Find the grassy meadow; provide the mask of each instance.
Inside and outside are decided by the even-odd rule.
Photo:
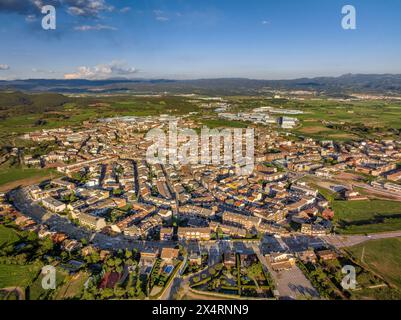
[[[347,248],[348,252],[363,265],[370,269],[395,286],[401,290],[401,238],[392,238],[390,239],[386,239],[374,240],[355,246]]]
[[[401,230],[401,202],[381,200],[366,200],[362,201],[332,201],[332,207],[335,213],[335,221],[337,225],[336,231],[343,234],[358,234],[393,231]]]

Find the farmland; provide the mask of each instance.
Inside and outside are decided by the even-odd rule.
[[[401,230],[401,203],[396,201],[374,200],[370,201],[336,201],[332,202],[332,206],[335,212],[335,220],[338,226],[337,231],[344,234],[357,234]]]

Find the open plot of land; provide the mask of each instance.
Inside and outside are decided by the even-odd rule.
[[[11,287],[7,288],[4,288],[0,290],[0,300],[24,300],[25,298],[25,292],[19,287]]]
[[[347,251],[351,253],[356,259],[373,271],[384,278],[385,280],[401,289],[401,238],[392,238],[390,239],[386,239],[374,240],[351,247],[347,248]]]
[[[217,120],[203,120],[202,123],[210,129],[226,127],[235,128],[247,128],[248,126],[249,125],[245,122],[235,121],[224,120],[220,120],[216,119]]]
[[[235,111],[247,110],[268,104],[276,108],[280,108],[302,110],[303,114],[296,115],[296,118],[300,120],[300,125],[293,129],[294,133],[322,140],[332,139],[337,141],[341,141],[364,137],[372,137],[383,133],[391,137],[391,129],[401,129],[401,104],[397,102],[375,101],[337,101],[325,99],[307,99],[303,101],[280,99],[270,99],[268,100],[261,98],[248,99],[244,98],[237,98],[231,102],[236,105]]]
[[[32,281],[37,275],[40,270],[40,265],[12,265],[0,264],[0,288],[10,287],[14,287],[18,286],[24,288],[29,285]]]
[[[300,267],[318,290],[322,297],[333,299],[346,299],[357,300],[366,299],[370,300],[387,299],[394,299],[399,300],[401,297],[400,291],[393,288],[389,287],[387,283],[379,276],[360,264],[357,259],[352,259],[347,255],[341,255],[336,258],[328,260],[320,260],[316,263],[303,263],[299,262]],[[352,289],[346,289],[342,284],[345,276],[341,269],[347,265],[355,267],[356,283],[356,288]]]
[[[15,168],[11,168],[4,170],[0,170],[0,191],[4,192],[14,188],[20,185],[28,185],[36,183],[51,177],[51,176],[56,177],[56,174],[49,170],[45,169],[39,169],[29,168],[25,169]]]
[[[374,200],[368,201],[335,201],[331,203],[335,213],[335,220],[338,226],[337,231],[346,234],[356,234],[382,232],[401,230],[401,203],[396,201]]]
[[[84,285],[87,280],[89,276],[87,273],[83,272],[79,272],[71,277],[72,278],[67,278],[65,282],[57,291],[55,297],[56,300],[60,300],[64,299],[73,298],[80,294],[83,289]]]
[[[30,286],[29,295],[29,300],[33,300],[46,299],[51,292],[52,294],[51,290],[47,290],[43,289],[42,284],[43,275],[39,273],[39,275],[35,280]],[[61,270],[59,269],[61,268],[56,268],[56,288],[60,288],[63,284],[65,277],[66,279],[67,273]]]
[[[19,240],[19,237],[17,233],[14,229],[4,227],[3,225],[0,225],[0,247],[5,244],[10,244],[15,242],[15,241]]]

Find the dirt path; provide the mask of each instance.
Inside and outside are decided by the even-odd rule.
[[[18,298],[18,300],[25,300],[25,291],[20,287],[8,287],[0,289],[0,291],[4,291],[10,294],[14,292],[17,294]]]
[[[198,293],[193,289],[189,289],[185,294],[183,298],[183,300],[235,300],[239,299],[235,297],[230,297],[226,295],[216,295],[205,293]]]

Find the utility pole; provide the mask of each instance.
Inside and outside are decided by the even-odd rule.
[[[364,263],[365,249],[365,245],[362,250],[361,257],[361,262]]]

